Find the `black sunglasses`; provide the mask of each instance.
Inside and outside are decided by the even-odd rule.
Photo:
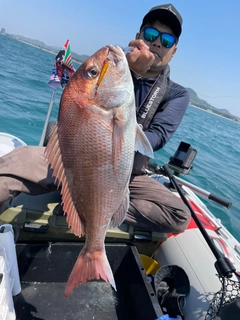
[[[146,41],[152,42],[155,41],[160,35],[160,40],[163,47],[167,48],[171,48],[176,42],[176,37],[168,33],[163,33],[154,28],[150,27],[146,27],[142,30],[143,32],[143,36]]]

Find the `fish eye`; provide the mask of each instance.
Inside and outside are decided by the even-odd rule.
[[[86,70],[86,74],[87,78],[92,79],[96,78],[98,76],[99,72],[95,67],[92,67]]]

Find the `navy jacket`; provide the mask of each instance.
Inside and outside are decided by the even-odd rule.
[[[168,103],[165,109],[157,111],[150,124],[147,130],[144,131],[147,137],[151,144],[154,151],[161,149],[167,143],[174,133],[179,125],[189,104],[189,94],[186,88],[185,88],[174,82],[165,101],[167,103]],[[133,75],[134,90],[135,92],[136,108],[138,108],[155,81],[155,79],[143,79],[137,80]]]

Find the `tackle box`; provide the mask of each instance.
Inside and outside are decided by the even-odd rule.
[[[92,319],[97,320],[113,320],[117,319],[126,320],[154,320],[163,315],[151,284],[148,280],[137,250],[135,246],[124,244],[106,244],[106,253],[114,275],[117,291],[112,288],[111,285],[101,280],[95,280],[80,285],[72,291],[68,298],[64,296],[65,285],[70,273],[82,247],[84,244],[74,242],[54,243],[20,243],[16,245],[21,286],[21,291],[18,295],[14,297],[14,303],[17,320],[31,320],[35,319],[48,320],[88,320]]]

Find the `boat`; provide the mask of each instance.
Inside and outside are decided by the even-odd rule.
[[[10,320],[19,319],[100,319],[136,319],[140,320],[175,319],[195,320],[212,319],[240,299],[240,244],[207,207],[199,197],[201,195],[226,207],[231,207],[231,202],[191,184],[179,176],[190,173],[197,151],[188,144],[182,141],[174,155],[164,167],[151,163],[146,174],[167,187],[188,206],[192,214],[190,224],[184,232],[177,234],[171,234],[142,231],[123,223],[119,228],[108,230],[105,243],[107,255],[115,277],[117,288],[117,293],[105,281],[91,281],[76,288],[68,298],[64,298],[64,287],[73,265],[83,245],[84,239],[75,237],[68,228],[61,210],[61,197],[58,191],[43,195],[35,196],[21,194],[7,203],[7,208],[0,216],[0,250],[2,245],[1,235],[4,226],[14,237],[18,273],[15,269],[16,282],[20,286],[12,298],[2,299],[5,303],[1,310],[8,310],[8,316],[0,318]],[[16,146],[12,141],[18,141],[19,145],[26,145],[21,139],[4,133],[0,133],[0,145],[5,153]],[[228,320],[238,319],[236,314],[229,311]],[[0,274],[7,276],[7,270],[3,268]],[[14,278],[9,272],[9,278]],[[14,257],[10,262],[14,264]]]
[[[24,141],[19,138],[15,136],[4,132],[0,132],[0,157],[10,152],[15,148],[19,146],[26,146],[26,144]]]

